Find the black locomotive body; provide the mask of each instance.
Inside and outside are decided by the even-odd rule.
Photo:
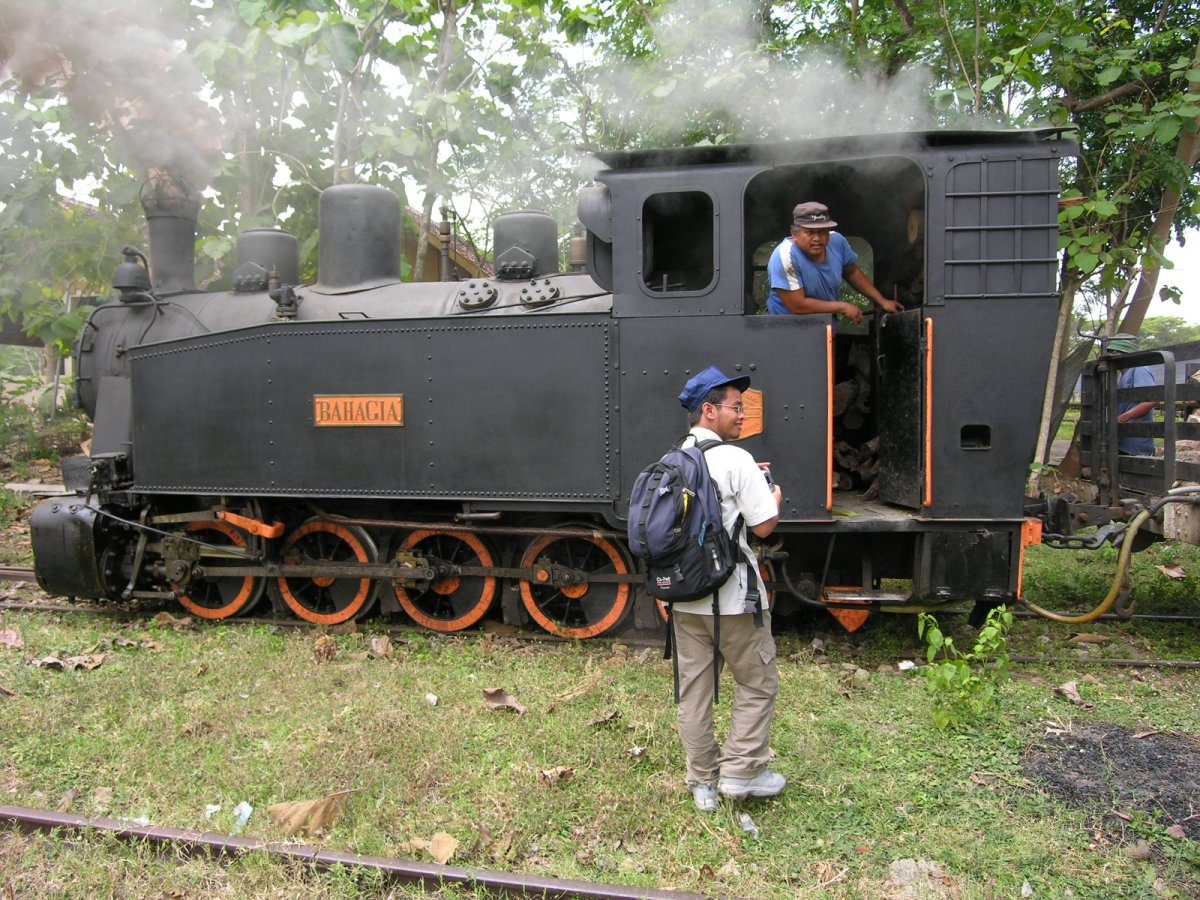
[[[688,376],[713,363],[753,379],[745,443],[784,489],[781,525],[766,555],[778,611],[825,605],[853,628],[871,610],[967,599],[994,604],[1017,596],[1025,542],[1024,485],[1035,444],[1056,316],[1058,170],[1074,146],[1047,131],[914,134],[779,144],[600,154],[605,167],[580,197],[579,217],[586,230],[586,272],[558,273],[554,225],[535,213],[515,213],[496,225],[496,276],[471,281],[400,283],[398,201],[381,187],[339,186],[322,195],[318,284],[297,286],[295,240],[281,232],[251,232],[241,238],[235,292],[202,294],[191,287],[192,242],[186,201],[157,190],[149,203],[152,288],[132,261],[117,272],[123,300],[97,308],[76,347],[78,389],[96,428],[89,458],[64,462],[75,496],[45,501],[32,519],[37,575],[47,592],[90,598],[175,597],[196,614],[219,618],[246,610],[265,594],[311,621],[332,623],[365,613],[376,599],[439,631],[466,628],[488,613],[576,638],[603,634],[635,617],[643,627],[658,621],[622,540],[628,492],[637,473],[687,429],[676,395]],[[836,327],[827,316],[763,316],[765,255],[787,234],[792,206],[803,199],[826,202],[880,290],[903,301],[907,311]],[[834,458],[842,445],[876,454],[871,488]],[[857,415],[845,417],[838,388],[858,366]]]

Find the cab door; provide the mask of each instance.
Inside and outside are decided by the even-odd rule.
[[[917,510],[928,503],[927,452],[928,416],[926,391],[932,320],[924,318],[919,308],[884,316],[876,332],[878,419],[880,442],[879,500]]]

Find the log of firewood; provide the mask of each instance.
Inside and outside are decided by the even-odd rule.
[[[857,448],[844,440],[838,441],[834,444],[834,457],[836,465],[842,469],[851,470],[855,469],[859,466],[858,452]]]
[[[865,414],[871,413],[871,386],[869,382],[864,382],[860,384],[854,403],[855,407]]]
[[[855,399],[858,389],[858,383],[852,379],[834,384],[833,395],[833,413],[834,417],[842,415]]]
[[[859,410],[857,406],[851,406],[842,415],[841,419],[842,423],[848,430],[855,431],[863,427],[865,420],[863,413]]]
[[[869,381],[871,369],[871,350],[867,343],[860,342],[852,345],[848,355],[848,363],[849,371],[862,380]]]
[[[852,489],[853,485],[853,481],[850,475],[841,471],[834,471],[834,489],[844,491]]]

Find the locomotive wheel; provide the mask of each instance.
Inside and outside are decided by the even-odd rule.
[[[279,577],[277,584],[280,595],[289,608],[300,618],[318,624],[337,624],[368,612],[377,594],[378,585],[369,578],[337,578],[330,576],[294,577]],[[377,549],[368,534],[360,528],[314,519],[303,524],[287,536],[280,556],[284,564],[302,564],[322,562],[351,562],[372,563],[378,561]]]
[[[764,560],[759,562],[759,570],[764,583],[772,581],[774,576],[769,562]],[[765,594],[765,598],[764,609],[773,609],[774,605],[774,593],[769,588]],[[665,623],[668,617],[667,608],[660,599],[655,601],[661,619]]]
[[[602,635],[616,627],[631,609],[632,586],[628,583],[603,583],[591,582],[558,586],[523,581],[519,582],[522,601],[530,616],[545,630],[560,636],[581,639]],[[582,531],[578,536],[545,535],[532,541],[521,561],[521,568],[530,568],[540,559],[593,574],[628,574],[631,568],[619,547],[610,541]]]
[[[399,603],[414,621],[435,631],[454,632],[473,626],[490,608],[496,595],[497,578],[490,576],[449,576],[433,581],[423,588],[405,587],[396,582],[394,589]],[[486,545],[475,535],[464,532],[429,530],[419,530],[407,535],[400,548],[400,552],[409,552],[419,556],[435,557],[455,565],[489,567],[494,565],[494,557]]]
[[[178,584],[171,584],[173,590],[180,591],[179,602],[192,614],[205,619],[221,619],[237,615],[253,606],[262,596],[266,584],[265,580],[251,576],[239,577],[235,576],[223,577],[210,574],[203,578],[193,578],[181,588]],[[186,531],[197,535],[199,539],[211,544],[248,549],[249,542],[245,534],[227,522],[217,520],[191,522]],[[220,568],[223,562],[219,557],[204,561],[205,567],[210,573]],[[242,562],[240,560],[225,560],[226,564]]]

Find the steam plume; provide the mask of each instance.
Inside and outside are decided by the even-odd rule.
[[[653,29],[664,60],[651,68],[617,68],[609,73],[611,96],[629,99],[620,115],[642,130],[651,129],[669,140],[702,123],[711,128],[729,127],[747,140],[764,139],[776,140],[907,131],[928,128],[933,124],[928,105],[931,84],[927,73],[915,68],[890,79],[856,75],[834,58],[810,51],[802,61],[774,57],[759,49],[762,5],[748,0],[675,0],[664,8]],[[645,92],[629,91],[630,83],[653,87],[648,102]]]
[[[204,80],[179,42],[172,41],[144,10],[126,3],[116,4],[91,0],[6,0],[0,10],[0,74],[12,77],[30,91],[50,83],[59,88],[76,114],[112,135],[121,161],[144,177],[152,169],[165,169],[183,177],[197,189],[206,187],[220,155],[216,112],[200,98]]]

